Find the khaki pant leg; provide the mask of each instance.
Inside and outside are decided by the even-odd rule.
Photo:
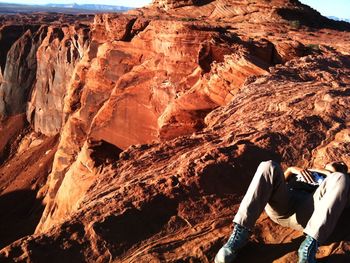
[[[250,229],[252,229],[256,221],[268,203],[268,210],[272,216],[286,217],[286,215],[290,215],[290,203],[291,199],[290,192],[286,184],[282,169],[281,169],[280,165],[272,161],[267,161],[260,164],[244,197],[241,203],[238,211],[233,221]]]
[[[321,243],[325,241],[330,235],[333,231],[340,216],[344,209],[347,205],[349,201],[349,196],[350,180],[349,175],[337,172],[330,175],[325,179],[316,191],[313,196],[314,209],[304,231],[307,234],[317,240]]]

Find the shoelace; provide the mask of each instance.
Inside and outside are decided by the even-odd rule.
[[[317,241],[311,238],[307,238],[307,242],[303,248],[300,252],[302,253],[302,258],[299,259],[299,262],[305,262],[312,263],[316,262],[315,258],[314,257],[318,250],[318,245]]]
[[[308,243],[306,247],[305,245],[304,251],[303,251],[306,256],[309,257],[312,252],[313,251],[317,252],[318,250],[317,242],[313,242],[311,239],[311,242]]]
[[[234,247],[232,246],[234,245],[236,240],[238,240],[238,238],[240,235],[244,235],[243,231],[245,230],[241,227],[235,227],[232,234],[229,239],[226,245],[230,247]]]

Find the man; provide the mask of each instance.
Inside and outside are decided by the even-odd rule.
[[[333,231],[342,212],[348,204],[349,198],[350,179],[347,173],[348,167],[342,162],[335,162],[327,164],[324,169],[309,169],[307,170],[296,167],[290,167],[283,173],[280,165],[272,161],[267,161],[260,164],[246,193],[241,203],[238,211],[233,221],[235,223],[233,232],[225,245],[220,249],[215,258],[215,263],[232,263],[236,257],[237,253],[248,241],[252,229],[256,221],[262,212],[264,208],[269,217],[275,222],[283,226],[290,227],[297,230],[303,231],[306,237],[300,246],[298,251],[299,263],[309,263],[316,262],[315,257],[317,250],[319,244],[324,242]]]

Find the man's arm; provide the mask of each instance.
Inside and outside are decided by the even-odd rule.
[[[320,173],[325,175],[327,176],[331,174],[332,172],[328,170],[324,169],[318,169],[314,168],[310,169],[305,169],[298,167],[289,167],[284,173],[285,179],[288,180],[289,180],[290,176],[294,174],[296,175],[300,175],[304,178],[306,182],[310,183],[314,183],[315,182],[311,173],[314,172]]]
[[[313,169],[308,169],[309,171],[314,172],[320,173],[325,175],[328,176],[333,173],[331,172],[333,171],[328,171],[330,170],[319,168],[321,169],[315,168],[311,168]]]
[[[303,169],[298,167],[288,167],[284,173],[285,179],[287,180],[289,179],[291,175],[295,174],[299,174]]]

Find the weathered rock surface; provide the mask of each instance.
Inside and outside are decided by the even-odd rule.
[[[36,79],[37,61],[36,53],[38,48],[42,43],[42,39],[46,36],[47,28],[48,27],[42,26],[33,27],[33,28],[26,31],[12,46],[7,55],[6,66],[4,70],[3,79],[0,88],[1,97],[0,100],[0,116],[11,116],[22,113],[26,111],[27,103],[29,94]]]
[[[26,214],[32,220],[29,228],[8,236],[3,245],[11,244],[0,251],[1,261],[61,262],[211,262],[231,230],[231,220],[255,170],[260,161],[270,159],[281,161],[283,165],[320,166],[330,160],[341,160],[350,165],[349,148],[350,24],[333,22],[297,1],[239,1],[229,0],[203,1],[168,1],[155,1],[152,6],[122,14],[97,15],[91,25],[48,26],[47,34],[37,51],[37,78],[30,95],[27,111],[30,128],[23,132],[24,123],[8,118],[0,132],[12,131],[0,149],[12,144],[11,153],[5,156],[0,182],[3,186],[4,203],[8,204],[6,195],[20,189],[32,189],[37,198],[29,199],[35,212]],[[295,262],[301,233],[277,226],[262,214],[247,250],[243,250],[239,258],[245,262]],[[348,262],[350,228],[346,224],[350,213],[346,210],[334,234],[318,253],[319,261]],[[23,173],[9,168],[20,161],[27,163],[43,161],[42,170],[35,170],[32,164]],[[14,183],[9,180],[9,172],[18,174]],[[35,228],[35,234],[14,240],[32,232]]]
[[[62,23],[66,22],[72,23],[72,15],[59,15],[52,14],[49,20],[47,15],[41,14],[34,14],[26,16],[6,16],[5,20],[4,16],[0,16],[0,20],[3,20],[0,30],[0,43],[1,47],[0,56],[1,79],[0,84],[0,117],[3,118],[7,116],[11,116],[25,112],[27,107],[27,103],[35,85],[37,80],[37,64],[39,64],[38,72],[42,70],[46,63],[50,64],[51,61],[38,60],[37,50],[41,45],[47,34],[49,24],[56,24],[49,29],[51,41],[63,34],[59,34],[57,28],[61,27]],[[75,19],[81,19],[81,22],[85,22],[90,16],[84,17],[76,16]],[[70,54],[67,51],[66,61],[71,60],[69,55],[74,56],[75,51]],[[45,85],[39,81],[38,85]],[[44,75],[42,71],[38,76]],[[63,24],[63,28],[69,27]],[[59,66],[54,63],[55,66]],[[74,41],[79,42],[79,40]]]
[[[211,262],[216,251],[230,230],[232,215],[237,207],[239,196],[243,193],[256,166],[262,159],[281,158],[285,164],[320,165],[312,158],[326,147],[330,154],[323,155],[322,163],[333,159],[332,151],[346,152],[349,141],[344,141],[335,148],[325,143],[348,131],[348,109],[341,106],[349,104],[349,98],[343,95],[348,92],[348,85],[342,85],[343,81],[347,84],[350,67],[350,58],[325,50],[323,55],[315,55],[288,62],[285,66],[276,67],[271,75],[260,77],[243,87],[228,105],[212,112],[206,119],[208,126],[202,132],[163,143],[133,147],[122,153],[118,162],[107,165],[98,166],[97,158],[92,153],[90,168],[95,175],[94,182],[86,191],[75,212],[68,217],[66,222],[34,236],[14,243],[15,247],[21,244],[21,258],[43,261],[54,255],[75,259],[102,262],[112,260],[116,262],[161,262],[192,261]],[[267,262],[279,259],[283,262],[293,262],[296,256],[294,252],[300,233],[276,226],[263,216],[254,234],[252,246],[255,254],[242,252],[241,259],[247,262],[262,257]],[[335,252],[346,251],[348,244],[344,241],[349,230],[345,224],[336,231],[329,244],[320,248],[319,259]],[[10,258],[15,257],[10,246],[2,251]],[[335,72],[339,72],[338,79],[328,79]],[[346,255],[331,256],[346,260]],[[342,155],[343,160],[349,162],[347,155]],[[341,222],[349,218],[346,212]],[[317,68],[321,65],[327,65],[327,69]],[[52,251],[42,255],[41,250]],[[305,77],[305,72],[311,73]],[[59,244],[65,244],[61,249]]]
[[[73,26],[53,26],[49,27],[46,37],[43,41],[37,53],[38,66],[36,83],[32,91],[32,95],[29,104],[27,113],[28,121],[33,123],[35,131],[40,132],[46,135],[56,135],[61,129],[66,118],[63,114],[64,100],[76,64],[83,56],[88,44],[89,27],[85,25]]]

